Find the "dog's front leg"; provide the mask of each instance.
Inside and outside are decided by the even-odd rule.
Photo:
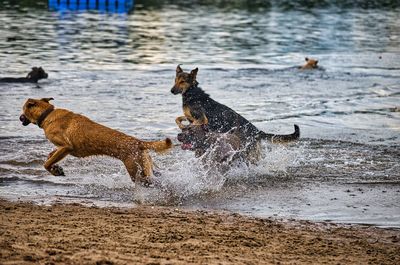
[[[124,159],[123,162],[133,182],[139,181],[143,184],[145,185],[149,185],[151,184],[151,180],[150,178],[153,172],[152,169],[152,160],[150,156],[149,155],[147,150],[146,150],[142,152],[144,153],[138,153],[129,156]]]
[[[175,121],[178,126],[182,131],[184,129],[188,126],[183,124],[184,123],[182,122],[187,121],[190,123],[192,122],[185,116],[180,116],[176,118]]]
[[[50,159],[54,154],[57,150],[56,148],[55,150],[54,150],[48,154],[47,159]]]
[[[194,125],[207,125],[208,123],[208,119],[202,107],[198,107],[200,108],[196,108],[190,109],[190,113],[193,119],[193,120],[191,123]]]
[[[70,153],[70,149],[66,147],[61,147],[51,152],[48,159],[45,163],[44,165],[45,169],[55,176],[63,176],[65,175],[61,166],[56,165],[57,161],[58,162],[68,155]]]

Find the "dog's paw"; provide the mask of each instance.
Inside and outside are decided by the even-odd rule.
[[[145,187],[152,187],[154,183],[153,182],[151,179],[142,179],[144,180],[140,180],[140,184]]]
[[[55,176],[65,176],[65,174],[62,167],[58,165],[54,164],[56,165],[54,165],[50,168],[50,172]]]

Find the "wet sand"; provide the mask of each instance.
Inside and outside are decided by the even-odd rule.
[[[400,230],[358,226],[347,226],[328,223],[315,223],[304,221],[287,221],[246,217],[241,215],[221,212],[215,213],[195,211],[184,211],[171,208],[143,206],[131,209],[86,207],[76,204],[45,206],[40,206],[28,203],[16,203],[0,200],[1,221],[0,226],[0,264],[7,264],[178,264],[324,264],[400,264]]]

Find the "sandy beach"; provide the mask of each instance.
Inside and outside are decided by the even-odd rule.
[[[105,1],[8,0],[0,2],[0,213],[0,264],[225,264],[358,264],[400,264],[400,1],[371,0],[367,1],[289,1],[109,0]],[[56,109],[65,109],[84,116],[97,123],[144,141],[171,139],[175,148],[165,153],[150,152],[154,172],[150,188],[133,182],[135,168],[150,168],[149,158],[137,157],[138,145],[115,140],[116,133],[97,126],[71,133],[68,117],[56,119],[51,107],[39,110],[37,104],[23,105],[29,99],[51,99]],[[211,137],[182,146],[177,136],[182,132],[175,120],[183,115],[196,124],[207,125]],[[279,138],[270,136],[293,134],[296,124],[300,129],[300,139],[289,144],[275,144]],[[244,154],[243,159],[236,159],[239,150],[257,148],[256,156]],[[62,166],[64,173],[45,170],[53,162]],[[206,152],[202,157],[196,156],[195,142]],[[319,62],[312,67],[301,67],[312,60]],[[239,138],[230,143],[222,140],[235,135]],[[47,74],[34,75],[40,67]],[[214,133],[227,132],[216,140]],[[76,119],[76,126],[81,128],[82,120]]]
[[[1,217],[0,232],[0,264],[185,264],[363,264],[400,264],[400,230],[386,229],[362,226],[347,226],[328,223],[314,223],[303,221],[287,221],[268,219],[258,219],[224,212],[214,213],[195,211],[184,211],[171,208],[144,206],[130,209],[85,207],[77,204],[62,204],[50,206],[40,206],[29,203],[17,203],[0,200]]]

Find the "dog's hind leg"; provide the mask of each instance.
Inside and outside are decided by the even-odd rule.
[[[44,165],[45,169],[51,173],[52,175],[59,176],[63,176],[65,175],[63,171],[62,167],[61,167],[55,164],[60,161],[64,158],[70,153],[70,149],[66,147],[62,147],[50,153],[49,156],[48,160],[46,161]]]
[[[131,155],[126,158],[123,162],[133,182],[139,181],[145,184],[150,184],[149,177],[151,173],[149,175],[149,162],[151,163],[151,161],[144,157],[147,155],[142,154],[140,155]],[[151,165],[150,166],[150,171],[151,169]]]
[[[123,160],[123,162],[133,182],[135,182],[137,178],[140,171],[140,169],[138,163],[136,162],[137,158],[137,156],[129,156]]]
[[[146,149],[143,153],[142,157],[143,165],[143,175],[146,179],[147,183],[148,182],[150,177],[153,173],[153,163],[152,159],[149,154],[147,150]]]

